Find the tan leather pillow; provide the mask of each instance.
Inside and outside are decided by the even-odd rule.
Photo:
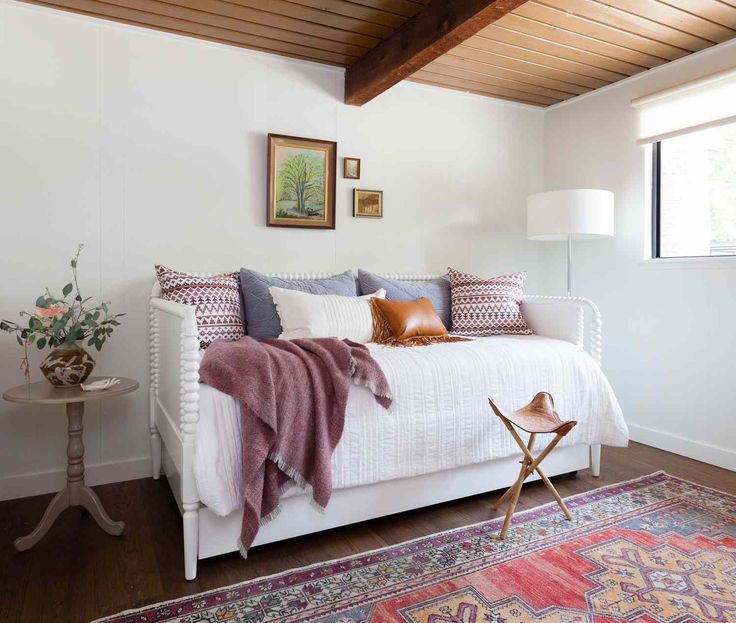
[[[372,304],[378,312],[382,315],[384,323],[390,333],[389,337],[395,340],[403,340],[418,337],[430,337],[447,336],[448,332],[428,298],[421,298],[414,301],[393,301],[372,299]]]

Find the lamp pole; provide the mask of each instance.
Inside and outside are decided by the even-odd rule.
[[[567,296],[570,297],[572,296],[571,291],[571,274],[572,252],[572,234],[568,234],[567,245]]]
[[[567,297],[572,297],[572,249],[573,241],[614,236],[614,194],[607,190],[585,188],[552,191],[533,194],[527,198],[527,237],[532,240],[567,242]]]

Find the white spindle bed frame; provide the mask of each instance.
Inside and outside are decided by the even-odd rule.
[[[196,577],[198,560],[236,550],[243,512],[234,512],[226,517],[219,517],[201,503],[193,471],[194,450],[199,416],[199,371],[200,354],[196,321],[193,307],[162,299],[157,283],[153,288],[150,303],[150,427],[153,478],[158,479],[163,468],[182,515],[185,577],[190,581]],[[498,489],[509,486],[518,476],[518,457],[510,457],[434,473],[334,491],[326,513],[320,514],[312,508],[306,495],[291,496],[283,501],[281,515],[261,528],[254,545],[272,542]],[[585,349],[599,365],[602,357],[602,329],[600,312],[592,302],[583,298],[544,296],[525,296],[521,310],[535,334],[569,341]],[[545,462],[545,472],[552,476],[590,467],[594,476],[600,474],[600,445],[577,445],[556,448]],[[286,279],[308,279],[329,277],[332,273],[271,274]],[[388,278],[404,280],[430,280],[437,275],[383,274]]]

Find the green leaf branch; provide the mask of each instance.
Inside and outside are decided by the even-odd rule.
[[[110,314],[110,302],[102,302],[96,305],[91,304],[92,297],[82,298],[78,282],[77,268],[83,245],[80,244],[70,263],[72,274],[72,281],[61,287],[61,297],[57,296],[48,289],[36,299],[33,312],[25,311],[18,312],[22,322],[6,320],[0,321],[0,330],[14,334],[19,345],[24,348],[24,356],[20,366],[25,375],[29,377],[28,350],[29,345],[35,345],[40,351],[46,347],[54,348],[64,344],[74,345],[80,342],[100,350],[117,326],[121,324],[119,320],[125,314]]]

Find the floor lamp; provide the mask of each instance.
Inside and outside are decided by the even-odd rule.
[[[529,239],[543,241],[567,241],[567,295],[571,296],[572,289],[571,282],[572,244],[573,240],[590,239],[614,236],[614,194],[610,191],[595,189],[570,189],[533,194],[527,198],[527,235]]]

